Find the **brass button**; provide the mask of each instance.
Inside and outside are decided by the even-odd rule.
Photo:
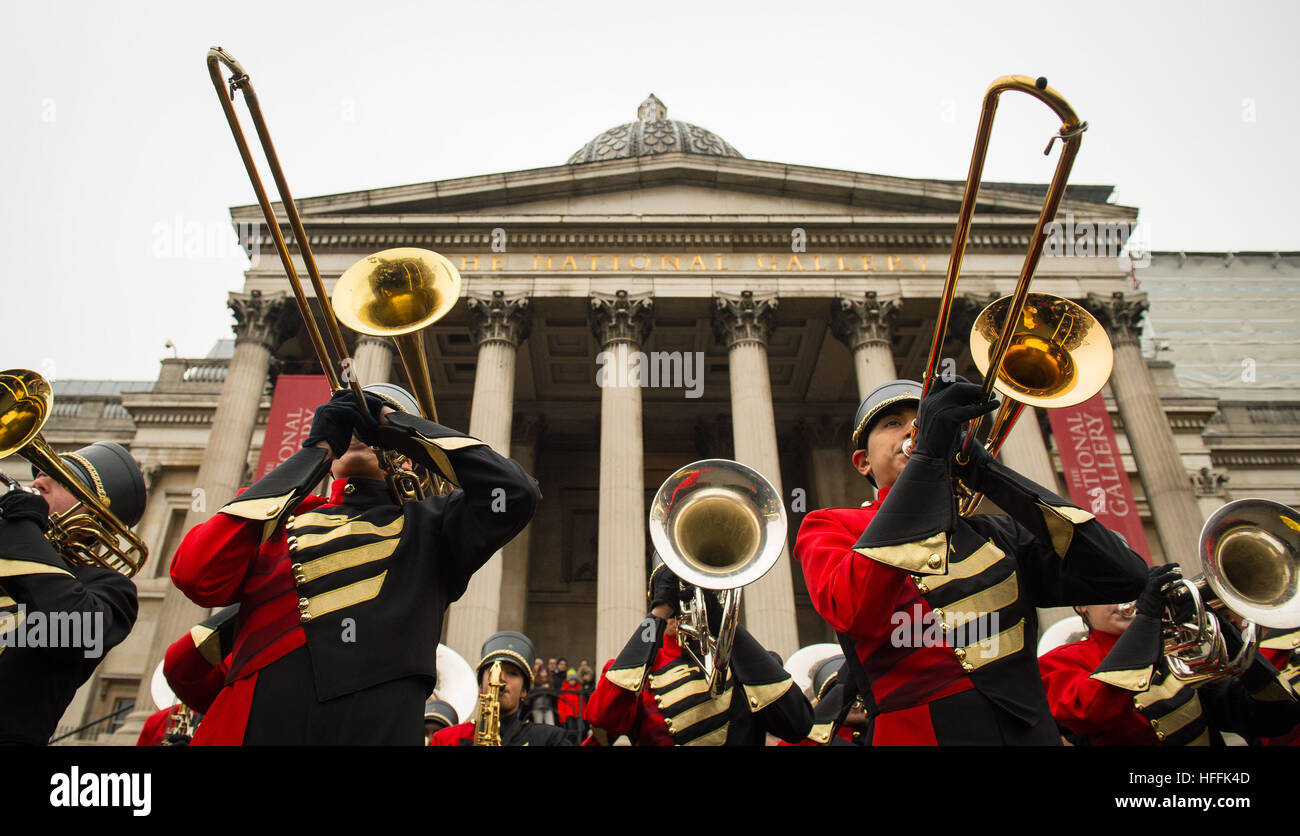
[[[966,651],[962,648],[955,648],[954,653],[956,657],[959,661],[965,660],[966,656]]]
[[[1159,725],[1160,721],[1156,719],[1153,719],[1149,721],[1152,729],[1155,731],[1159,731]]]
[[[854,730],[852,733],[852,739],[856,741],[860,738],[861,734],[861,730]]]
[[[917,579],[915,584],[918,591],[923,594],[927,594],[931,591],[929,587],[921,580]]]
[[[931,554],[927,562],[928,566],[933,569],[938,569],[942,564],[942,558],[937,554]]]
[[[311,614],[307,612],[309,605],[309,599],[305,598],[299,598],[298,603],[298,607],[300,611],[300,621],[304,623],[308,622],[312,618]]]
[[[1140,680],[1137,687],[1145,689],[1148,685],[1147,681],[1145,680]]]
[[[750,704],[752,708],[757,708],[759,704],[757,699],[751,696],[750,700]]]
[[[1135,710],[1140,713],[1145,711],[1146,708],[1135,696],[1134,701]]]
[[[355,493],[356,487],[350,483],[346,485],[345,484],[344,493],[348,495]]]
[[[962,662],[962,667],[963,671],[969,673],[974,670],[974,666],[969,662]]]
[[[302,564],[297,563],[292,564],[291,569],[295,582],[300,584],[308,582],[305,574],[302,570]]]
[[[1166,738],[1165,733],[1161,732],[1156,732],[1156,736],[1158,740],[1163,742]]]

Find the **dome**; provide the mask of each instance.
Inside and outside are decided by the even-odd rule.
[[[711,156],[743,158],[742,154],[720,137],[708,130],[686,122],[667,119],[667,107],[653,93],[638,106],[637,121],[612,128],[598,135],[567,159],[568,165],[617,159],[641,157],[674,152],[681,152]]]

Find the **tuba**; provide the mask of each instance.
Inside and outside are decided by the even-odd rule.
[[[23,368],[0,372],[0,459],[17,454],[58,483],[79,502],[63,514],[51,515],[46,535],[52,546],[68,561],[76,565],[99,566],[121,572],[128,577],[134,576],[147,560],[148,550],[143,541],[110,510],[109,505],[81,482],[39,433],[52,413],[53,395],[49,383],[38,373]],[[0,472],[0,478],[10,489],[29,490],[7,474]]]
[[[1266,499],[1242,499],[1224,505],[1207,520],[1200,535],[1199,550],[1204,570],[1202,576],[1194,580],[1180,579],[1166,587],[1166,615],[1163,626],[1164,652],[1172,674],[1182,681],[1199,683],[1244,673],[1260,644],[1258,626],[1294,630],[1300,623],[1300,515],[1290,507]],[[1234,655],[1230,651],[1214,611],[1243,619],[1242,646]],[[1191,618],[1179,619],[1175,613],[1191,610]]]
[[[720,694],[727,675],[732,644],[739,618],[742,588],[763,576],[777,561],[785,544],[787,524],[785,508],[774,486],[758,472],[733,460],[710,459],[694,462],[676,471],[660,486],[652,502],[649,517],[649,530],[654,548],[665,564],[680,580],[695,587],[693,596],[682,604],[678,629],[683,635],[698,642],[699,652],[686,642],[682,645],[704,672],[712,695]],[[721,623],[709,626],[705,595],[715,595],[721,605]]]
[[[981,177],[1000,95],[1009,91],[1023,92],[1045,103],[1063,122],[1043,153],[1047,155],[1058,138],[1063,149],[1038,218],[1014,293],[993,302],[976,319],[970,338],[972,357],[984,377],[983,400],[988,402],[995,389],[1006,396],[986,439],[988,453],[996,456],[1026,405],[1057,408],[1083,403],[1101,390],[1110,374],[1113,354],[1102,324],[1078,304],[1050,294],[1030,293],[1029,289],[1048,234],[1047,227],[1056,217],[1087,123],[1080,120],[1069,103],[1042,78],[1007,76],[995,80],[986,91],[981,118],[960,209],[933,341],[922,383],[922,402],[936,377],[977,201]],[[960,513],[970,515],[978,505],[980,497],[961,486]],[[957,457],[961,464],[968,460],[968,446],[982,424],[982,415],[973,421]],[[917,428],[914,424],[911,437],[904,442],[904,452],[912,453]]]
[[[459,273],[447,258],[426,249],[396,248],[369,255],[346,270],[335,285],[334,296],[341,302],[337,312],[326,291],[295,204],[286,181],[249,76],[236,59],[217,46],[210,49],[205,62],[292,289],[313,348],[334,393],[350,387],[364,410],[366,401],[338,325],[340,319],[357,333],[394,339],[412,390],[425,418],[438,420],[427,361],[419,333],[450,312],[461,292]],[[312,312],[271,203],[234,110],[234,92],[242,92],[322,313],[330,347],[326,345]],[[397,504],[445,490],[441,478],[403,469],[402,457],[381,449],[377,452]],[[233,73],[227,82],[222,80],[222,65]]]

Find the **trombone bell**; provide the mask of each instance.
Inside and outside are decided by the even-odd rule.
[[[1262,626],[1276,628],[1294,628],[1300,621],[1300,515],[1287,506],[1261,499],[1244,499],[1227,504],[1214,513],[1205,525],[1201,538],[1201,555],[1206,580],[1214,594],[1226,607],[1239,616]]]
[[[333,290],[332,300],[337,317],[351,329],[362,334],[381,337],[395,337],[421,330],[444,316],[454,306],[461,293],[461,277],[449,260],[435,252],[416,248],[394,248],[369,255],[349,267],[340,277]]]
[[[1109,339],[1099,321],[1078,304],[1064,298],[1044,293],[1030,293],[993,388],[1009,397],[1031,406],[1049,408],[1072,406],[1084,402],[1100,391],[1109,377],[1113,363],[1113,353]],[[1003,329],[1013,296],[997,299],[980,313],[972,327],[970,339],[972,357],[981,373],[987,376],[992,356]]]

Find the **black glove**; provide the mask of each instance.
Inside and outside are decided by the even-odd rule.
[[[352,391],[345,389],[336,392],[327,403],[318,407],[313,416],[311,432],[303,444],[304,449],[323,441],[327,442],[336,459],[340,457],[347,451],[353,435],[372,447],[377,444],[379,423],[377,417],[379,410],[384,404],[379,397],[366,393],[367,409],[361,409]]]
[[[652,572],[649,584],[650,610],[660,605],[667,605],[672,609],[674,617],[678,615],[680,608],[680,600],[685,599],[690,600],[694,595],[694,587],[681,581],[665,564],[660,563]]]
[[[959,462],[954,461],[952,473],[960,479],[966,486],[979,493],[983,493],[983,479],[988,470],[988,466],[995,462],[995,458],[991,455],[978,439],[972,439],[967,447],[968,461],[964,465]]]
[[[947,459],[952,455],[960,438],[959,431],[966,422],[978,416],[992,412],[1001,404],[996,398],[988,402],[980,402],[982,388],[959,376],[951,384],[937,379],[920,407],[918,418],[918,429],[915,452],[931,458]]]
[[[9,491],[0,500],[0,517],[8,521],[16,522],[22,520],[28,520],[33,522],[44,532],[49,528],[49,505],[43,496],[19,489]]]
[[[1149,567],[1146,585],[1137,600],[1137,614],[1146,616],[1160,620],[1164,616],[1167,597],[1164,593],[1164,588],[1173,581],[1181,579],[1182,575],[1180,566],[1176,563]]]

